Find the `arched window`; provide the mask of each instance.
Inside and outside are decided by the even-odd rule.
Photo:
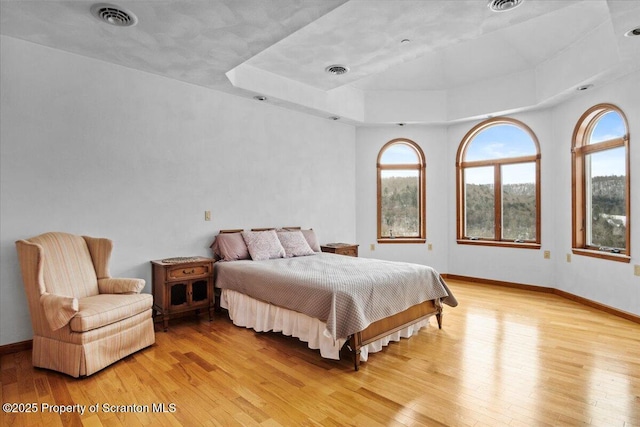
[[[629,136],[626,118],[620,109],[610,104],[599,104],[586,111],[576,125],[573,136],[572,159],[573,183],[572,187],[573,197],[573,253],[586,255],[626,262],[630,262],[630,181]]]
[[[459,147],[457,157],[457,238],[459,243],[482,244],[529,248],[540,248],[540,151],[536,136],[528,126],[516,120],[508,118],[492,118],[477,125],[466,134]]]
[[[377,195],[378,225],[377,238],[379,243],[424,243],[426,239],[425,183],[425,168],[426,164],[423,152],[415,142],[407,139],[394,139],[383,146],[379,153],[377,163]]]

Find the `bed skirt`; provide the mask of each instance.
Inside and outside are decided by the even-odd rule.
[[[334,340],[328,333],[324,322],[301,313],[267,303],[229,289],[222,289],[220,301],[221,307],[228,310],[230,318],[235,325],[253,329],[258,332],[277,332],[287,336],[295,337],[306,343],[310,349],[319,350],[322,357],[339,361],[341,348],[347,340],[343,339]],[[429,323],[429,318],[423,320],[366,345],[361,348],[360,361],[367,361],[369,353],[379,352],[392,341],[396,342],[403,338],[409,338]]]

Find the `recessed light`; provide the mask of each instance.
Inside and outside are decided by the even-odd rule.
[[[137,17],[131,12],[125,9],[115,5],[106,3],[99,3],[92,5],[90,10],[93,15],[102,22],[112,25],[122,27],[127,27],[136,25],[138,21]]]
[[[343,65],[335,64],[329,66],[325,68],[325,71],[330,74],[339,75],[345,74],[349,72],[349,68]]]
[[[637,27],[626,32],[625,35],[627,37],[640,36],[640,27]]]
[[[266,101],[267,99],[267,97],[262,95],[257,95],[252,98],[259,101]]]
[[[582,85],[577,87],[576,90],[579,91],[584,91],[589,89],[593,87],[593,84],[585,84],[587,85]]]
[[[489,9],[495,12],[503,12],[507,11],[512,10],[522,4],[523,0],[490,0],[487,5]]]
[[[402,39],[401,42],[403,44],[410,43],[411,41],[410,39],[406,38],[404,39]]]

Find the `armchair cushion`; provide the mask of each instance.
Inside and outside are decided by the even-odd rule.
[[[144,312],[150,309],[153,303],[153,298],[151,294],[103,294],[83,298],[79,300],[79,309],[75,316],[70,320],[70,327],[73,332],[85,332],[111,324]]]
[[[77,298],[56,295],[47,293],[46,292],[40,296],[40,301],[43,307],[44,313],[48,323],[52,331],[58,330],[68,324],[71,319],[75,316],[79,309],[79,304]]]
[[[143,279],[129,278],[104,278],[98,280],[98,286],[100,294],[137,294],[141,292],[145,285],[145,281]]]

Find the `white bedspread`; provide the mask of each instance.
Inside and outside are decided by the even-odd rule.
[[[233,290],[258,300],[301,313],[323,322],[330,337],[335,341],[347,338],[354,333],[363,330],[373,322],[400,312],[412,306],[428,300],[442,301],[453,306],[457,305],[455,298],[451,295],[439,274],[433,269],[424,265],[345,256],[318,252],[316,255],[292,258],[284,258],[260,261],[237,261],[216,263],[216,287]]]

